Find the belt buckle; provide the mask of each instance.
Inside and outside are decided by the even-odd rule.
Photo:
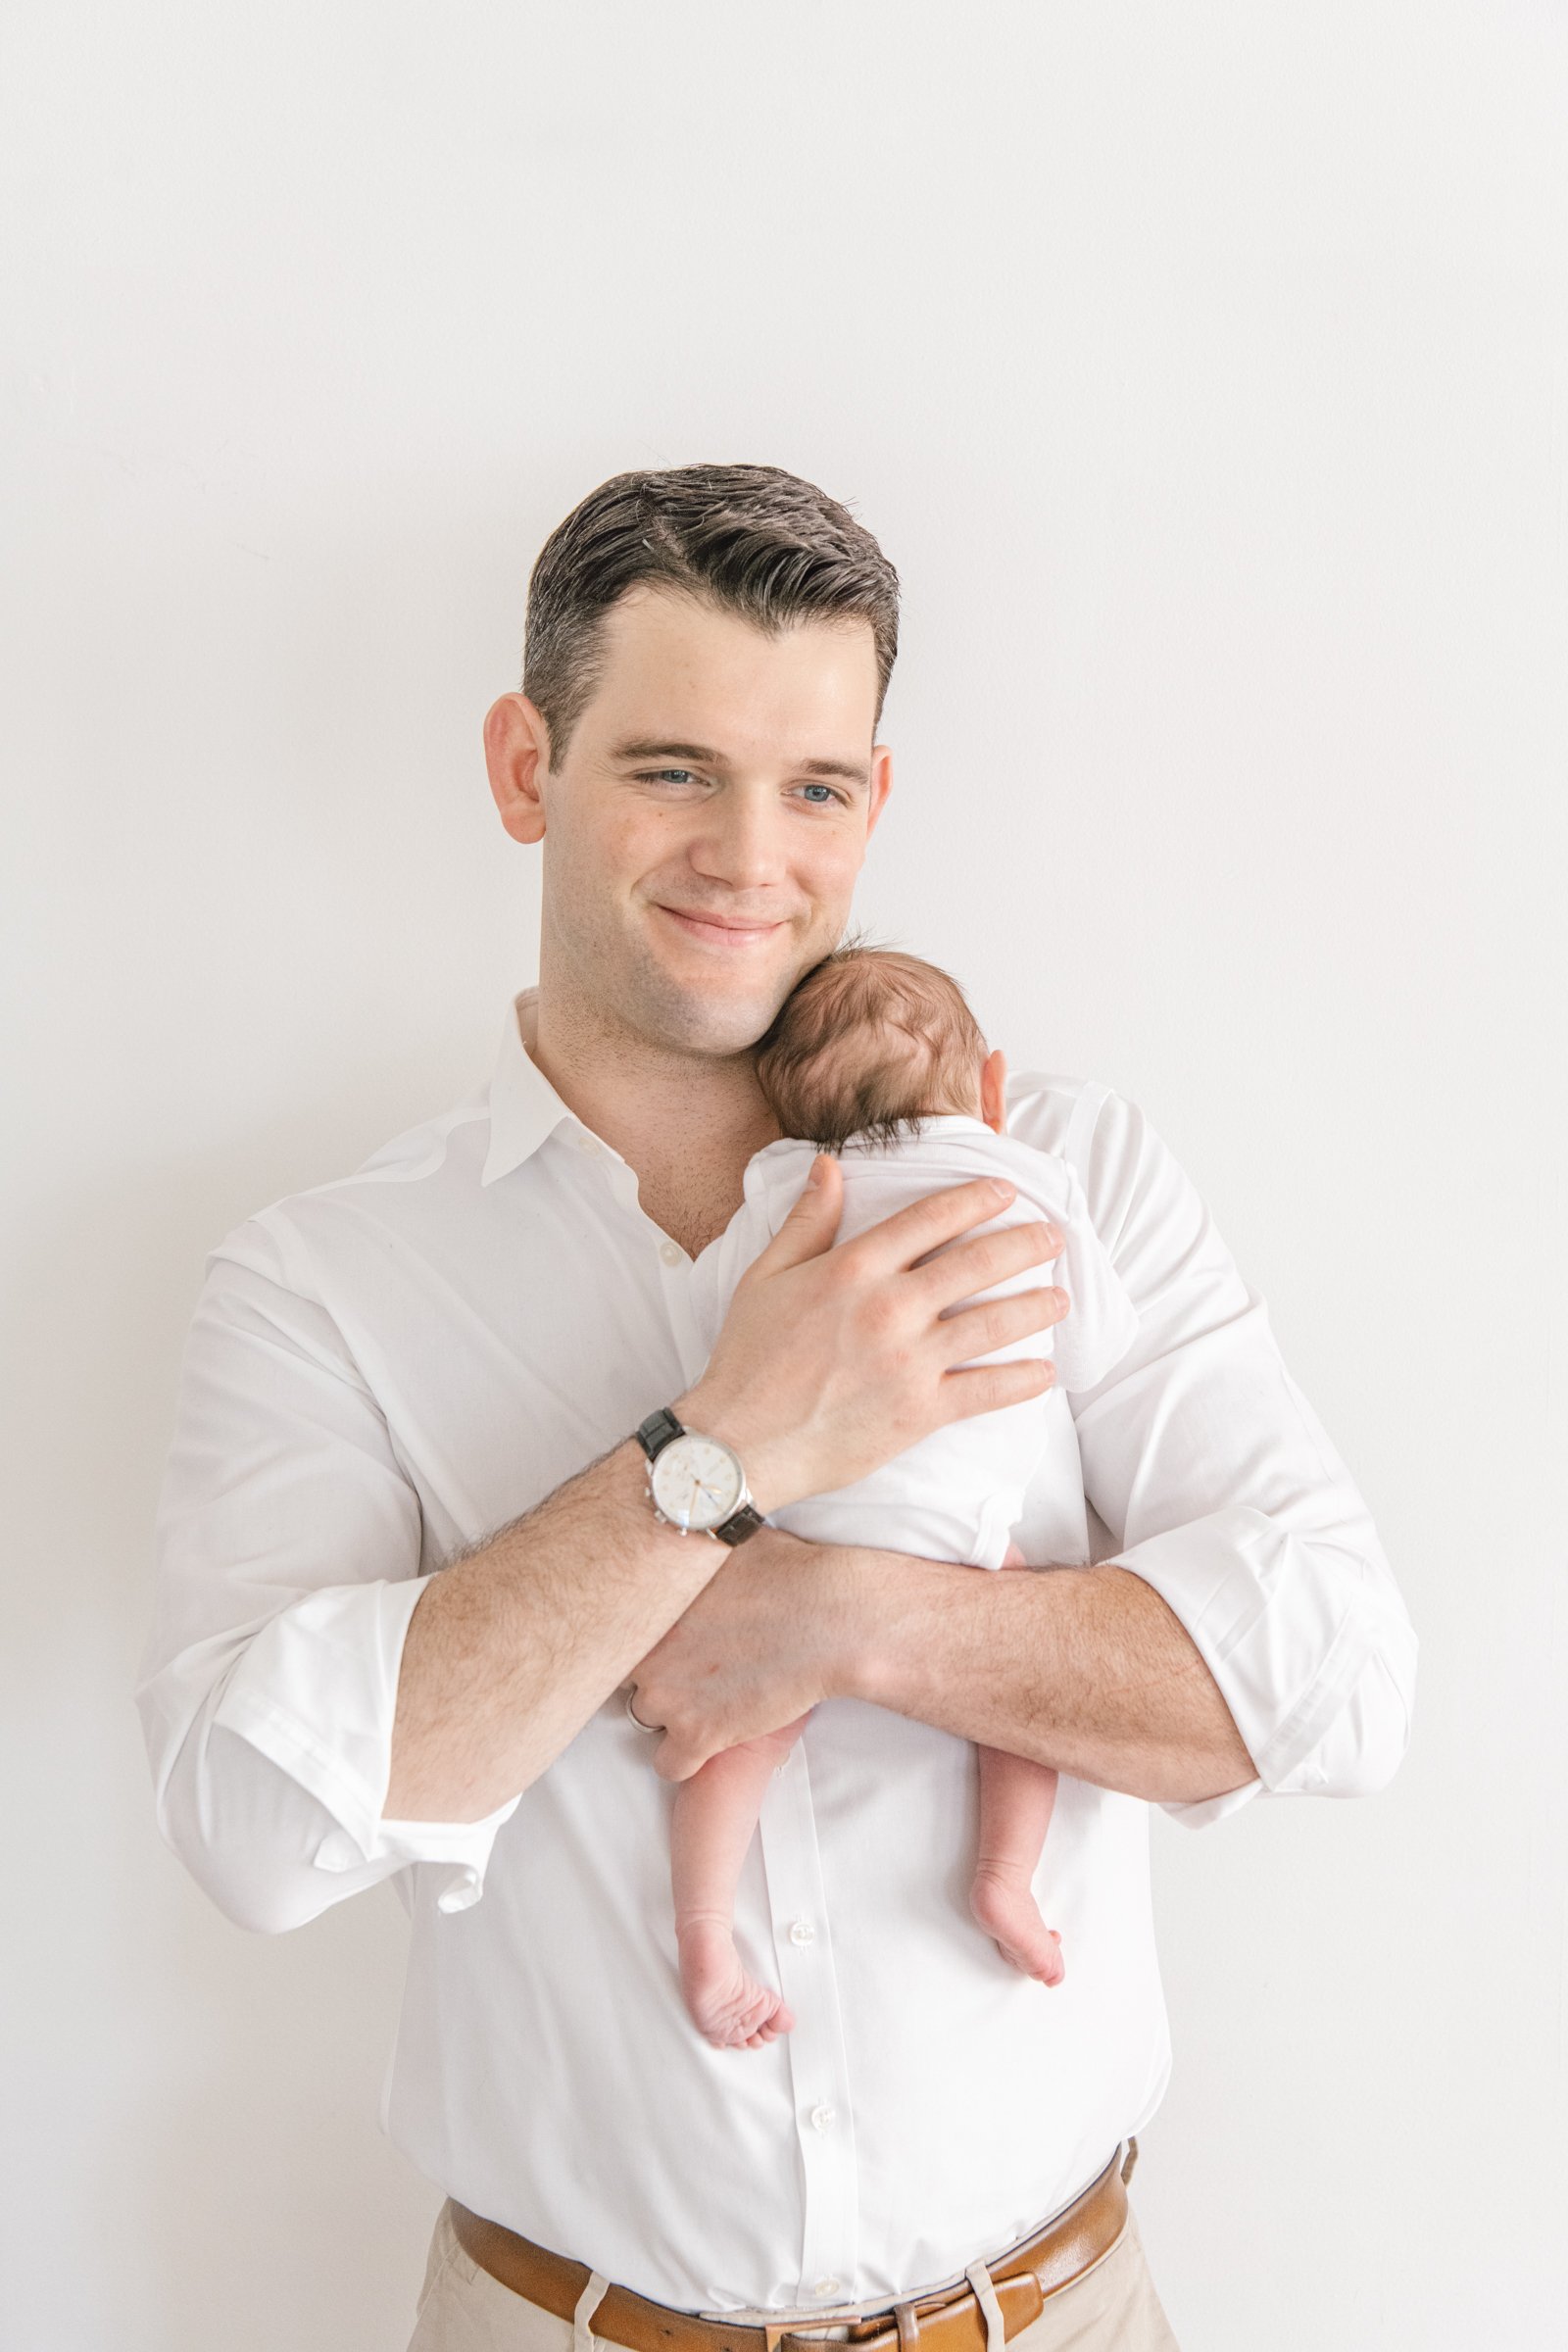
[[[881,2339],[897,2340],[902,2352],[906,2344],[912,2344],[919,2331],[914,2303],[889,2305],[880,2310],[844,2321],[825,2320],[763,2326],[766,2352],[777,2352],[784,2339],[821,2339],[863,2348]],[[937,2308],[950,2297],[921,2298],[920,2308]],[[906,2328],[904,2314],[909,2315]]]
[[[782,2343],[798,2339],[819,2339],[825,2343],[835,2339],[850,2340],[849,2328],[845,2322],[826,2319],[813,2322],[808,2320],[774,2324],[764,2323],[761,2329],[765,2344],[765,2352],[778,2352]]]
[[[847,2332],[847,2342],[862,2348],[880,2339],[896,2335],[899,2352],[912,2352],[920,2334],[920,2316],[943,2309],[961,2298],[962,2288],[956,2287],[930,2295],[899,2301],[851,2325]]]

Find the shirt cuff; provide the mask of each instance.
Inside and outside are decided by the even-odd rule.
[[[1258,1776],[1240,1788],[1200,1802],[1164,1802],[1161,1808],[1191,1828],[1204,1827],[1237,1811],[1260,1793],[1314,1787],[1314,1754],[1348,1698],[1376,1644],[1369,1612],[1359,1605],[1365,1570],[1357,1556],[1339,1545],[1290,1532],[1252,1505],[1235,1504],[1116,1552],[1113,1560],[1150,1583],[1183,1623],[1224,1697]]]
[[[255,1634],[235,1667],[212,1721],[236,1733],[318,1799],[339,1826],[320,1840],[312,1858],[318,1870],[344,1872],[381,1863],[427,1865],[438,1871],[436,1908],[450,1914],[479,1900],[496,1834],[520,1804],[521,1791],[489,1815],[475,1822],[399,1821],[384,1816],[398,1678],[409,1620],[431,1577],[321,1589],[280,1612]]]

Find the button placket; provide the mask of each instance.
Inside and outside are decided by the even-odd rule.
[[[839,1988],[833,1960],[807,1754],[808,1729],[771,1779],[758,1825],[771,1912],[778,1982],[796,2021],[784,2042],[791,2072],[798,2147],[804,2182],[803,2231],[797,2296],[802,2303],[833,2301],[857,2272],[858,2220],[855,2139]]]
[[[675,1242],[665,1237],[655,1246],[661,1268],[661,1288],[687,1385],[696,1383],[706,1368],[710,1350],[699,1318],[693,1285],[694,1263]]]

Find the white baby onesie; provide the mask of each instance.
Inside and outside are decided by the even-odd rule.
[[[1055,1414],[1069,1410],[1057,1390],[1087,1390],[1105,1376],[1129,1348],[1139,1329],[1136,1311],[1092,1224],[1082,1184],[1068,1161],[994,1132],[976,1116],[930,1113],[918,1134],[881,1145],[854,1138],[843,1148],[844,1206],[837,1241],[843,1243],[926,1195],[980,1177],[1006,1178],[1017,1194],[1005,1209],[958,1238],[1047,1218],[1065,1236],[1062,1252],[976,1295],[988,1299],[1059,1282],[1072,1301],[1065,1319],[968,1361],[990,1363],[1034,1356],[1055,1358],[1057,1381],[1038,1397],[948,1423],[853,1484],[774,1510],[769,1522],[811,1541],[865,1544],[991,1568],[1000,1568]],[[723,1234],[699,1259],[694,1302],[707,1346],[712,1348],[740,1276],[772,1239],[802,1192],[817,1148],[805,1140],[783,1139],[754,1154],[745,1170],[745,1199]]]

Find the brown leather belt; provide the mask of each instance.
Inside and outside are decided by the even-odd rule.
[[[1073,2283],[1108,2252],[1122,2231],[1128,2213],[1126,2185],[1137,2157],[1135,2138],[1076,2201],[1034,2237],[988,2266],[1008,2339],[1037,2319],[1047,2298]],[[771,2352],[800,2343],[804,2352],[822,2352],[820,2335],[809,2321],[792,2327],[733,2326],[660,2304],[612,2283],[591,2319],[591,2333],[634,2352]],[[540,2246],[449,2199],[453,2231],[471,2260],[505,2286],[560,2318],[570,2321],[591,2277],[587,2267]],[[837,2326],[859,2352],[912,2352],[918,2338],[919,2352],[987,2352],[987,2320],[967,2282],[846,2322],[825,2316],[821,2327]]]

